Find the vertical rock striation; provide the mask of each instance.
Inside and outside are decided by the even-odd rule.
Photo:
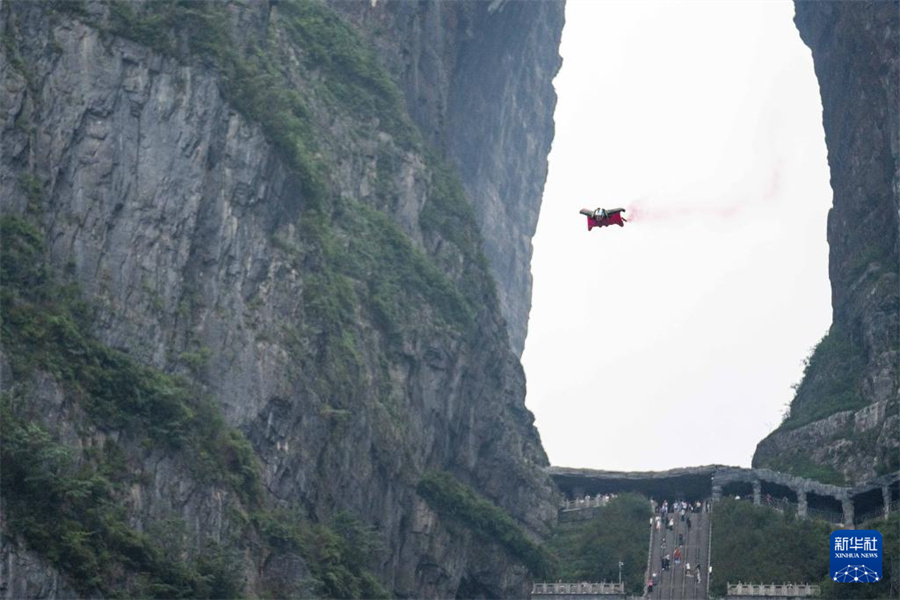
[[[511,345],[518,357],[523,352],[531,303],[531,241],[536,227],[547,170],[547,158],[554,135],[553,113],[557,98],[551,82],[562,64],[558,51],[564,19],[564,1],[519,2],[468,0],[461,2],[403,2],[371,3],[341,0],[330,0],[331,4],[349,18],[368,38],[402,87],[410,114],[428,139],[455,164],[474,207],[499,293],[502,312],[507,322]]]
[[[260,467],[262,501],[235,489],[233,478],[199,473],[181,441],[162,446],[144,432],[158,414],[125,428],[90,400],[119,375],[98,381],[6,352],[0,357],[10,416],[49,432],[51,442],[24,426],[25,442],[66,449],[75,465],[102,464],[97,449],[115,446],[131,476],[113,492],[134,532],[153,532],[161,522],[178,521],[185,556],[198,555],[207,543],[239,548],[244,588],[254,594],[310,593],[316,565],[277,546],[289,544],[264,511],[286,511],[312,523],[329,524],[346,512],[373,529],[384,549],[372,568],[386,588],[403,597],[451,597],[458,593],[520,597],[528,592],[528,571],[507,547],[437,514],[414,490],[423,473],[445,471],[507,511],[530,536],[539,535],[556,517],[551,483],[541,468],[548,463],[524,400],[526,383],[519,360],[530,296],[530,246],[550,145],[562,7],[559,3],[357,3],[332,9],[317,2],[125,3],[92,0],[81,3],[3,2],[3,145],[0,178],[3,221],[33,243],[39,237],[49,276],[74,287],[90,308],[89,331],[68,329],[58,335],[87,347],[163,396],[183,387],[212,400],[235,433],[210,433],[226,448],[224,463],[247,474],[237,438],[249,440]],[[21,548],[14,516],[5,518],[2,556],[22,574],[6,590],[38,585],[50,596],[70,596],[70,586],[33,573],[41,563]],[[370,39],[399,85],[394,85],[344,18]],[[27,350],[32,329],[20,322],[3,335]],[[79,345],[61,345],[73,362],[85,360]],[[9,297],[19,308],[29,293],[27,286]],[[511,203],[515,227],[498,226]],[[505,274],[497,290],[490,272]],[[79,595],[94,585],[81,578]]]
[[[795,21],[802,39],[811,48],[822,97],[823,118],[834,199],[828,219],[829,269],[832,288],[833,325],[813,354],[784,424],[759,444],[752,464],[857,482],[900,468],[900,419],[898,401],[900,394],[900,283],[898,277],[900,258],[900,5],[896,2],[796,2]]]

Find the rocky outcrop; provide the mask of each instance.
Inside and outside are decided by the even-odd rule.
[[[564,1],[521,2],[469,0],[461,2],[366,2],[330,0],[330,4],[347,16],[371,40],[380,57],[402,87],[410,113],[428,139],[457,165],[463,184],[473,203],[498,291],[513,350],[520,356],[524,347],[531,301],[531,241],[536,227],[547,170],[547,158],[554,135],[553,114],[557,98],[551,81],[562,64],[558,51],[564,18]]]
[[[886,398],[858,411],[843,411],[790,430],[771,435],[756,449],[759,461],[772,467],[825,480],[830,483],[861,483],[878,475],[896,470],[896,446],[897,420],[896,409]],[[889,405],[892,413],[888,413]]]
[[[79,598],[78,593],[68,585],[64,576],[37,553],[27,549],[21,539],[5,534],[0,534],[0,598],[11,600],[26,598]],[[0,530],[6,531],[6,515],[0,506]]]
[[[541,469],[547,461],[524,401],[526,383],[500,306],[511,316],[514,345],[520,351],[527,317],[530,244],[549,148],[561,5],[440,4],[380,3],[370,10],[393,16],[414,8],[447,45],[457,49],[438,81],[418,80],[417,93],[446,103],[434,116],[410,111],[420,123],[445,121],[441,129],[412,132],[404,108],[393,105],[392,84],[369,62],[369,51],[328,8],[301,2],[212,3],[212,17],[197,2],[172,18],[165,3],[87,3],[4,2],[2,211],[31,220],[43,236],[52,270],[76,284],[95,313],[91,335],[143,365],[191,380],[216,401],[228,424],[246,434],[261,463],[265,502],[322,523],[345,511],[374,528],[385,548],[376,571],[388,589],[401,596],[448,597],[463,593],[520,596],[528,589],[527,572],[491,542],[429,514],[414,486],[426,470],[447,471],[505,509],[534,535],[555,519],[552,485]],[[140,459],[139,444],[132,450],[146,479],[126,503],[130,524],[143,531],[165,514],[197,526],[187,534],[195,548],[211,530],[245,535],[241,504],[213,486],[203,486],[159,454]],[[58,440],[80,448],[94,435],[116,436],[121,432],[53,409],[53,403],[78,407],[79,394],[40,392],[57,384],[38,368],[14,383]],[[283,556],[274,562],[248,550],[244,559],[248,589],[256,594],[271,588],[264,579],[302,578],[304,563]],[[483,248],[468,203],[489,234],[503,202],[518,194],[523,224],[510,233],[516,243],[497,237]],[[428,140],[459,162],[470,197],[458,196],[455,177],[428,148]],[[467,145],[460,120],[465,106],[478,107],[480,137]],[[498,300],[484,256],[485,248],[515,283],[502,283]],[[435,10],[460,11],[471,23],[433,21]],[[395,71],[410,100],[410,79],[426,72]],[[377,39],[409,36],[405,25],[381,32]],[[488,76],[476,52],[491,52],[487,64],[504,76]],[[200,17],[209,19],[189,32],[177,29]],[[417,53],[436,52],[423,38]]]
[[[42,598],[77,599],[81,596],[68,585],[64,577],[36,553],[25,549],[23,542],[3,535],[0,539],[0,598],[14,600],[25,598]]]
[[[900,5],[896,2],[796,2],[795,22],[804,42],[811,48],[821,92],[824,125],[834,200],[828,219],[829,269],[832,288],[833,322],[830,333],[814,352],[785,424],[759,444],[752,464],[784,469],[805,461],[840,472],[848,481],[859,482],[900,468],[900,372],[900,284],[897,277],[900,252],[900,127],[898,92],[900,88]]]

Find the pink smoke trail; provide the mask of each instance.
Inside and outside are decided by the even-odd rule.
[[[679,200],[664,205],[655,199],[663,195],[642,196],[625,206],[627,218],[631,222],[658,222],[699,217],[727,220],[740,216],[745,210],[759,208],[760,205],[770,205],[776,198],[781,190],[782,170],[780,164],[772,170],[766,183],[755,198],[750,196],[730,194],[722,201],[712,204],[702,204]]]

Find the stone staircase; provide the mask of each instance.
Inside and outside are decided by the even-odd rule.
[[[650,573],[657,573],[656,584],[652,593],[645,596],[654,600],[667,600],[674,599],[683,600],[707,598],[710,537],[710,513],[702,509],[698,512],[686,513],[684,522],[678,515],[674,515],[674,529],[670,532],[663,522],[658,532],[653,525],[650,561]],[[662,571],[661,558],[667,554],[672,556],[669,571]],[[681,547],[681,563],[676,566],[674,556],[675,549]],[[701,565],[701,578],[698,584],[695,576],[697,565]],[[691,578],[686,577],[686,563],[691,564]],[[684,545],[679,546],[679,533],[683,536]],[[691,528],[687,527],[687,517],[691,518]]]

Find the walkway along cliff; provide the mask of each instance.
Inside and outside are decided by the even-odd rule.
[[[834,202],[828,218],[829,272],[832,290],[833,324],[813,353],[784,423],[758,445],[752,464],[834,483],[857,483],[900,469],[900,240],[900,65],[900,4],[893,2],[796,2],[795,23],[804,42],[811,48],[822,99],[823,119]]]
[[[689,498],[725,493],[785,501],[850,522],[897,502],[898,401],[900,204],[897,3],[798,3],[796,23],[816,62],[835,197],[828,228],[834,323],[814,354],[786,422],[758,446],[753,471],[712,467],[648,477],[551,471],[525,400],[525,379],[520,363],[530,301],[530,245],[546,174],[563,17],[563,2],[376,2],[277,0],[170,2],[4,0],[0,5],[3,135],[0,187],[2,226],[2,446],[0,552],[3,597],[163,596],[522,597],[532,591],[531,579],[552,572],[539,541],[557,519],[557,485],[575,499],[623,484],[652,495],[657,485],[675,486]],[[687,581],[671,579],[668,595],[686,594]]]
[[[785,580],[771,586],[772,580],[755,581],[755,585],[742,585],[735,573],[737,560],[746,575],[765,565],[768,574],[778,571],[766,551],[751,557],[758,548],[727,542],[752,537],[763,522],[783,529],[766,529],[766,533],[785,532],[783,523],[803,524],[802,533],[816,549],[827,543],[827,534],[837,528],[851,528],[896,514],[900,507],[900,471],[851,487],[839,487],[764,469],[749,469],[712,465],[655,472],[620,472],[552,467],[546,469],[564,495],[559,511],[560,523],[578,524],[585,530],[611,529],[608,509],[620,494],[639,494],[652,500],[653,513],[649,526],[649,548],[646,529],[638,534],[645,549],[646,563],[636,567],[633,557],[627,568],[640,568],[643,582],[654,581],[653,590],[645,589],[645,598],[709,598],[713,578],[717,578],[711,595],[724,594],[727,589],[744,596],[772,594],[791,597],[817,594],[827,566],[827,553],[815,552],[823,566],[803,565],[795,570],[811,580]],[[558,584],[537,582],[532,593],[542,597],[606,598],[624,596],[624,591],[611,582],[564,581]],[[620,535],[617,544],[602,546],[600,552],[587,558],[587,564],[597,560],[614,561],[626,552]],[[772,510],[742,511],[747,522],[736,523],[729,513],[749,503]],[[798,540],[773,539],[773,547],[798,553]],[[886,566],[899,559],[889,541],[886,547]],[[579,544],[574,544],[575,551],[567,556],[574,564],[581,560]],[[891,528],[890,522],[880,521],[883,532]],[[687,503],[684,516],[676,503]],[[744,568],[744,561],[752,560],[753,569]],[[802,562],[801,554],[788,554]]]

